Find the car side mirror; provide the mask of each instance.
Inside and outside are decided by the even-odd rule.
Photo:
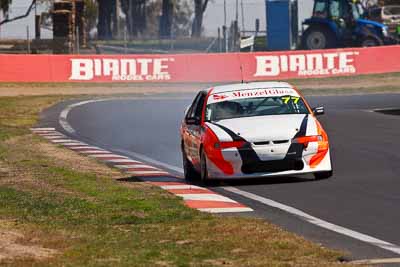
[[[185,121],[187,125],[200,125],[200,118],[198,117],[194,117],[192,118],[186,118]]]
[[[314,115],[317,116],[325,114],[324,107],[320,106],[322,107],[316,107],[312,109]]]

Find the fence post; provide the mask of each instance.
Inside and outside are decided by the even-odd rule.
[[[41,26],[40,28],[41,24],[41,15],[36,15],[35,18],[35,39],[40,39],[41,37]]]
[[[127,54],[127,26],[125,26],[124,29],[124,54]]]
[[[221,47],[221,30],[219,26],[218,29],[218,52],[221,52],[222,48]]]
[[[224,48],[224,52],[227,53],[229,49],[228,48],[228,44],[227,27],[225,26],[223,26],[223,34]]]
[[[76,50],[77,54],[80,54],[80,39],[79,30],[79,26],[77,26],[76,29]]]
[[[26,26],[27,42],[27,53],[29,54],[31,53],[30,40],[29,26]]]

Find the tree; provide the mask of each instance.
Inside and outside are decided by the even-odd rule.
[[[24,18],[28,16],[30,16],[29,15],[33,8],[36,4],[37,1],[36,0],[32,0],[32,1],[27,10],[25,14],[15,17],[10,19],[8,15],[9,7],[12,1],[13,0],[0,0],[0,11],[3,11],[4,16],[5,14],[5,19],[1,21],[0,20],[0,25]],[[41,0],[44,1],[46,0]]]
[[[131,37],[137,37],[144,34],[147,25],[146,20],[146,8],[147,0],[121,0],[121,4],[122,10],[125,15],[126,19],[126,24],[128,32]]]
[[[171,30],[166,34],[162,35],[169,38],[172,34],[174,37],[185,36],[189,36],[191,32],[192,20],[193,8],[192,4],[192,0],[172,0],[173,10],[169,11],[172,16],[171,23]],[[149,1],[146,10],[146,18],[147,22],[146,27],[146,36],[155,38],[160,36],[161,29],[160,28],[164,26],[161,22],[161,18],[163,13],[163,1]]]
[[[97,27],[98,31],[98,38],[103,40],[112,39],[113,36],[111,28],[113,15],[114,17],[115,15],[115,10],[116,0],[97,0],[98,4],[98,23]]]
[[[203,16],[208,4],[209,0],[194,0],[194,12],[195,14],[192,26],[192,37],[200,37],[202,32]]]
[[[174,5],[172,1],[173,0],[163,0],[162,3],[162,14],[160,18],[159,32],[160,38],[170,38],[171,36],[172,25],[173,17]]]
[[[9,7],[12,1],[13,0],[0,0],[0,9],[3,13],[6,18],[8,15]]]
[[[98,18],[98,8],[96,2],[96,0],[84,0],[86,8],[85,18],[86,20],[86,31],[89,32],[94,28],[96,27],[96,23]]]
[[[193,9],[191,3],[188,2],[188,0],[179,0],[175,6],[174,13],[173,26],[174,36],[188,36],[190,35],[192,23],[191,18],[193,14]]]

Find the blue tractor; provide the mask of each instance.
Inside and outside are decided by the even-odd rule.
[[[388,27],[383,24],[370,20],[364,19],[364,9],[360,2],[353,0],[315,0],[312,17],[304,21],[303,24],[308,26],[302,35],[301,44],[303,49],[321,49],[343,47],[352,47],[359,46],[364,47],[373,46],[377,46],[396,43],[395,39],[388,35]]]

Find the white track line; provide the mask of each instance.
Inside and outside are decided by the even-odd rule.
[[[159,186],[163,189],[167,190],[171,190],[188,189],[207,189],[205,188],[204,188],[197,186],[186,184],[182,184],[184,185],[173,185]]]
[[[63,128],[66,131],[71,134],[74,134],[75,132],[75,131],[68,122],[67,119],[68,116],[70,111],[74,108],[80,106],[91,103],[107,101],[113,99],[100,99],[96,100],[91,100],[79,102],[68,106],[60,113],[59,119],[59,123]]]
[[[54,140],[60,139],[64,139],[67,137],[63,136],[42,136],[42,137],[51,141]]]
[[[119,158],[114,160],[127,160],[132,161],[127,157],[126,157],[118,155],[111,153],[104,153],[104,152],[101,154],[96,154],[96,153],[91,155],[87,155],[90,157],[99,158],[97,159],[108,158],[112,157]]]
[[[81,149],[88,149],[95,150],[99,149],[99,148],[86,145],[87,144],[82,144],[77,146],[76,144],[63,144],[63,145],[72,150],[83,150],[81,151],[76,151],[78,152],[86,151]]]
[[[224,190],[237,194],[272,207],[282,210],[293,215],[297,216],[301,219],[306,221],[310,223],[335,232],[370,244],[395,253],[400,255],[400,247],[394,244],[354,231],[338,225],[333,224],[315,217],[304,212],[300,210],[272,200],[244,191],[234,187],[223,187]]]
[[[177,196],[179,196],[183,198],[185,200],[192,200],[211,201],[217,201],[224,202],[237,203],[237,202],[231,199],[221,195],[217,194],[177,194]]]
[[[150,171],[152,170],[157,171],[161,171],[161,170],[155,167],[147,165],[140,165],[142,166],[137,165],[136,166],[128,168],[124,168],[126,169],[129,169],[129,171]]]
[[[170,175],[169,173],[162,171],[128,171],[125,173],[137,175],[139,176],[142,175]]]
[[[115,98],[108,98],[104,99],[101,99],[84,101],[73,104],[66,107],[60,114],[59,119],[59,123],[63,128],[66,131],[71,134],[73,134],[76,132],[68,122],[67,119],[69,114],[73,108],[84,105],[92,103],[108,101],[115,100]],[[141,154],[135,153],[130,151],[120,150],[115,151],[118,152],[122,152],[122,154],[126,154],[143,161],[151,163],[156,165],[161,166],[179,173],[183,173],[183,169],[172,165],[166,164],[162,162],[158,161]]]
[[[141,154],[134,152],[120,149],[114,151],[120,152],[123,154],[129,155],[133,157],[148,163],[153,164],[160,167],[164,167],[166,169],[176,172],[180,174],[183,174],[183,169],[166,163],[153,159]]]
[[[252,212],[253,210],[253,209],[245,207],[234,207],[230,208],[200,208],[197,210],[210,213],[229,213],[246,212]]]
[[[32,128],[30,129],[31,131],[36,133],[37,132],[42,132],[55,131],[55,128]]]
[[[137,168],[141,167],[144,168],[148,167],[149,166],[142,163],[143,162],[134,161],[132,160],[133,165],[117,165],[119,164],[114,165],[114,167],[122,169]]]
[[[51,142],[59,144],[60,142],[60,144],[65,143],[75,143],[74,141],[76,140],[68,139],[53,139],[49,141],[51,141]],[[80,142],[75,142],[78,143]]]
[[[53,139],[62,137],[66,138],[66,136],[56,133],[58,134],[38,134],[41,136],[48,139]]]
[[[400,263],[400,258],[385,258],[381,259],[376,259],[358,260],[349,262],[352,264],[361,265],[368,265],[385,264],[389,264]]]
[[[112,153],[104,150],[82,150],[84,151],[79,151],[80,153],[85,154],[104,154],[113,155]]]
[[[76,146],[84,147],[88,147],[88,145],[84,143],[76,142],[71,142],[67,143],[59,143],[66,147],[70,149],[74,149],[71,147],[78,147]]]
[[[130,159],[126,158],[127,159],[119,159],[105,160],[103,161],[114,163],[130,163],[134,164],[136,162]]]

